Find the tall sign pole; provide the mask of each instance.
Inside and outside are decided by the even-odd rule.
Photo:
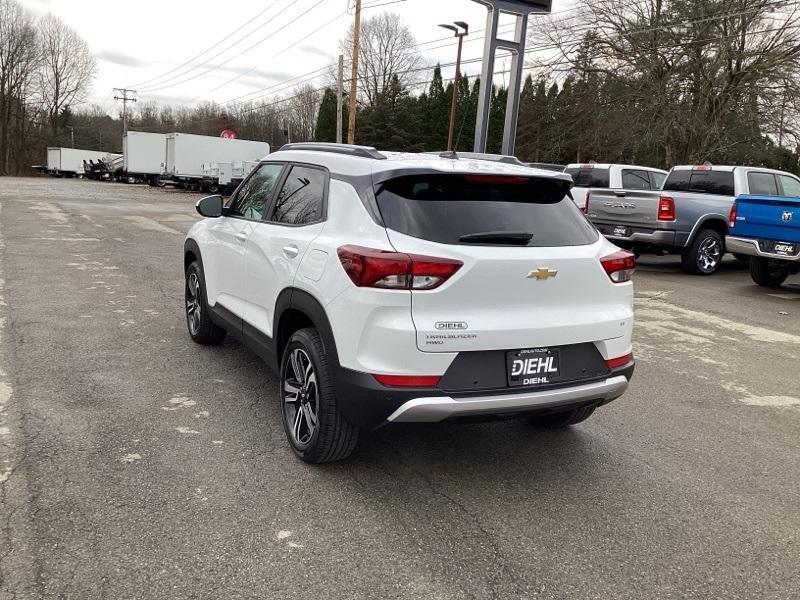
[[[486,152],[492,84],[497,50],[508,50],[512,57],[501,154],[514,155],[515,141],[524,62],[528,18],[531,13],[551,13],[552,0],[474,0],[488,7],[487,24],[479,96],[474,146],[474,152]],[[498,39],[499,20],[501,13],[513,16],[516,20],[513,39]]]

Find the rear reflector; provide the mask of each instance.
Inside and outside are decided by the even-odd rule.
[[[674,221],[676,217],[674,198],[667,196],[661,196],[659,199],[658,212],[657,219],[660,221]]]
[[[627,354],[620,357],[609,359],[605,361],[606,365],[609,369],[612,369],[624,366],[630,363],[633,359],[633,354]]]
[[[619,251],[600,259],[601,264],[611,280],[615,283],[623,283],[631,280],[635,269],[635,258],[633,254],[623,250]]]
[[[735,201],[730,210],[729,217],[729,227],[734,229],[735,225],[737,210],[737,204]]]
[[[373,374],[374,379],[384,386],[393,387],[404,387],[427,388],[432,388],[437,386],[440,380],[440,376],[404,375],[383,375]]]
[[[456,260],[381,250],[351,245],[339,247],[337,251],[341,263],[345,271],[356,286],[401,290],[431,290],[441,285],[464,265],[461,261]]]

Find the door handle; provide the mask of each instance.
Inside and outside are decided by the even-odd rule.
[[[614,192],[617,197],[625,197],[627,194],[627,192],[623,191],[616,191]]]
[[[298,256],[299,252],[299,248],[295,246],[291,245],[287,246],[286,246],[282,249],[285,254],[290,258],[294,258]]]
[[[239,241],[244,243],[247,239],[247,235],[244,233],[240,232],[240,233],[235,234],[235,238]]]

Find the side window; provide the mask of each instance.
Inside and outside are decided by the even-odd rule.
[[[748,175],[748,183],[750,193],[756,195],[778,195],[778,191],[776,179],[774,175],[770,173],[756,172],[750,172]]]
[[[783,175],[779,175],[780,182],[783,190],[783,196],[790,197],[800,197],[800,182],[792,177],[787,176]]]
[[[306,225],[320,221],[323,217],[326,180],[326,175],[323,170],[301,166],[293,166],[290,171],[281,190],[276,199],[274,208],[269,221],[293,225]]]
[[[643,170],[623,169],[622,172],[622,183],[623,189],[632,190],[649,190],[651,186],[648,172]]]
[[[253,220],[261,220],[272,191],[283,168],[281,164],[262,164],[243,185],[238,192],[228,215]]]
[[[657,172],[650,171],[650,175],[652,182],[652,189],[660,190],[662,187],[666,178],[666,174]]]

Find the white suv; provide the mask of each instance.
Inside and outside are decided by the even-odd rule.
[[[383,153],[367,147],[315,143],[288,145],[261,162],[225,205],[219,195],[199,200],[197,210],[206,218],[193,225],[185,242],[186,312],[190,336],[200,344],[219,344],[228,332],[242,339],[279,373],[282,419],[292,450],[306,462],[341,460],[354,450],[360,429],[372,429],[388,422],[434,422],[465,417],[529,415],[542,425],[558,427],[577,423],[626,390],[634,368],[631,345],[633,257],[601,237],[569,198],[570,176],[471,156]]]

